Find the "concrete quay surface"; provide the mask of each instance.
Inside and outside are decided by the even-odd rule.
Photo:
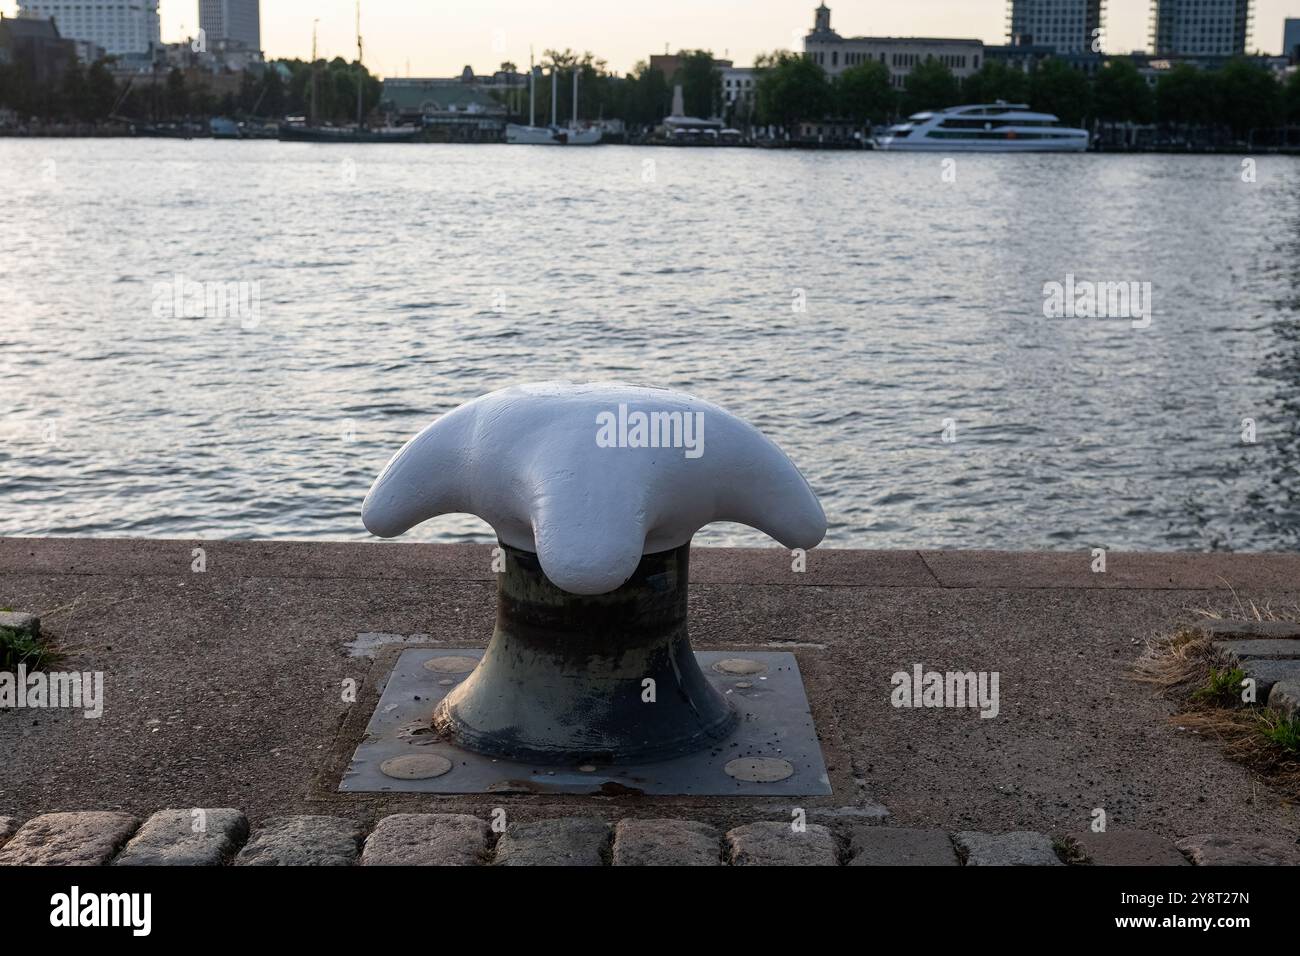
[[[1144,642],[1196,621],[1198,608],[1232,615],[1249,601],[1283,611],[1300,607],[1300,555],[1108,554],[1105,573],[1093,573],[1090,553],[811,551],[803,574],[792,572],[790,553],[777,549],[693,549],[690,603],[692,641],[700,650],[790,650],[799,661],[834,793],[814,798],[504,795],[339,794],[337,785],[373,707],[397,646],[483,647],[491,634],[496,604],[489,545],[1,538],[0,606],[41,616],[42,631],[63,655],[59,669],[104,673],[104,714],[88,720],[78,710],[0,710],[0,814],[18,827],[55,811],[117,812],[109,826],[119,843],[160,808],[240,808],[255,839],[270,821],[301,815],[352,821],[357,842],[394,814],[453,815],[488,821],[502,807],[514,826],[573,818],[599,819],[613,829],[635,820],[680,820],[728,834],[750,824],[788,822],[795,807],[805,810],[809,826],[831,830],[843,863],[863,823],[919,832],[905,852],[947,855],[949,843],[976,857],[990,844],[977,835],[1085,833],[1099,808],[1112,826],[1160,843],[1202,847],[1294,844],[1300,832],[1300,812],[1208,741],[1168,720],[1171,706],[1129,676]],[[891,676],[920,664],[925,670],[998,672],[998,716],[983,719],[976,709],[893,707]],[[348,679],[359,685],[355,703],[339,693]],[[879,840],[867,837],[861,852],[880,854]],[[479,825],[461,820],[459,833],[479,834]],[[1024,845],[1041,854],[1042,839]]]

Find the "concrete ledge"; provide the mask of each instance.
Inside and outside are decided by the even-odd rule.
[[[1148,553],[1109,553],[1105,573],[1093,573],[1090,552],[920,551],[878,551],[823,548],[808,552],[805,572],[793,572],[791,553],[781,548],[693,548],[691,581],[702,584],[1043,589],[1060,588],[1076,589],[1219,590],[1249,588],[1294,589],[1300,586],[1300,554]],[[492,545],[412,543],[0,537],[0,574],[108,575],[138,577],[190,575],[194,548],[203,548],[207,575],[214,579],[261,577],[493,582]]]

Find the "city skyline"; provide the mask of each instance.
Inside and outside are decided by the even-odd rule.
[[[486,0],[454,13],[440,12],[414,0],[366,0],[361,11],[366,63],[379,75],[456,75],[467,63],[477,71],[495,69],[503,60],[526,66],[531,48],[539,58],[547,48],[586,50],[607,60],[610,69],[624,74],[652,53],[685,48],[704,48],[748,66],[756,54],[776,49],[798,49],[813,22],[814,0],[715,0],[706,4],[669,0],[633,12],[593,0],[560,0],[546,4],[516,0]],[[979,39],[986,43],[1005,43],[1009,5],[1005,0],[915,0],[894,4],[844,0],[830,4],[836,28],[842,35],[925,36]],[[261,36],[268,57],[307,58],[311,52],[313,20],[318,20],[318,49],[320,56],[355,58],[355,0],[280,0],[261,9]],[[1149,48],[1151,0],[1110,1],[1105,19],[1105,51],[1120,53]],[[1284,18],[1300,16],[1300,0],[1255,0],[1251,50],[1280,53]],[[173,42],[194,34],[198,25],[198,0],[161,0],[162,39]],[[16,16],[17,0],[0,0],[0,11]]]

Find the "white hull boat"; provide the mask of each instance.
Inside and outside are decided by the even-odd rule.
[[[578,127],[578,86],[579,70],[575,67],[573,75],[573,115],[570,125],[566,128],[558,125],[558,73],[553,65],[551,73],[552,85],[551,103],[552,107],[552,123],[548,126],[537,126],[535,122],[535,90],[537,69],[530,65],[530,96],[529,125],[506,124],[506,143],[520,145],[596,145],[602,140],[602,130],[597,127]]]
[[[508,124],[506,130],[506,143],[511,144],[534,145],[595,145],[601,141],[602,131],[598,128],[586,128],[580,129],[556,127],[542,127]]]
[[[1022,104],[997,103],[962,106],[915,114],[905,122],[893,126],[875,141],[875,148],[888,151],[938,152],[1082,152],[1089,147],[1089,135],[1086,130],[1067,127],[1053,114],[1036,112]]]

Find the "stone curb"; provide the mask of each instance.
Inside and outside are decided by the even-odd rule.
[[[702,822],[679,818],[605,820],[597,817],[569,817],[509,824],[494,847],[493,829],[486,820],[467,814],[394,814],[383,817],[368,831],[357,821],[334,816],[298,815],[269,818],[251,832],[243,813],[232,809],[203,809],[204,830],[194,831],[195,809],[169,809],[155,812],[142,827],[132,815],[118,812],[49,813],[19,825],[13,817],[0,817],[0,865],[367,865],[718,866],[1063,865],[1051,836],[1033,831],[990,833],[866,825],[849,817],[840,828],[810,823],[797,830],[786,820],[753,822],[721,832]],[[1300,847],[1287,840],[1240,834],[1194,835],[1172,843],[1147,831],[1114,830],[1106,834],[1074,833],[1064,838],[1074,850],[1067,863],[1090,865],[1300,865]]]
[[[366,839],[360,862],[365,866],[419,865],[426,866],[468,866],[479,865],[489,861],[491,834],[488,824],[476,817],[462,814],[394,814],[381,819]]]
[[[113,862],[117,866],[217,866],[229,860],[246,840],[249,832],[248,822],[241,811],[230,809],[168,809],[155,812],[145,823]]]
[[[41,815],[29,821],[19,829],[0,851],[0,866],[29,865],[65,866],[69,865],[90,866],[107,864],[139,826],[139,821],[131,815],[118,812],[91,811],[87,812],[58,812]]]

